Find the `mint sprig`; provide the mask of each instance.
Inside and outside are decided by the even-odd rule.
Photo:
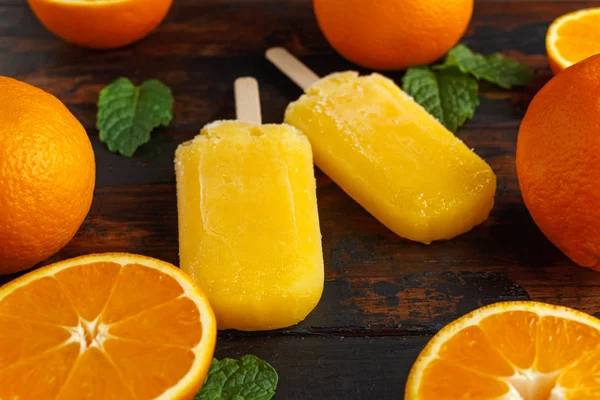
[[[174,100],[170,89],[158,80],[147,80],[137,87],[127,78],[119,78],[100,92],[98,103],[97,125],[100,141],[106,144],[110,152],[117,152],[125,156],[131,157],[139,147],[149,141],[151,131],[160,126],[168,126],[172,120]]]
[[[438,71],[434,71],[427,67],[416,67],[408,70],[403,79],[403,90],[409,94],[431,114],[450,130],[454,132],[468,119],[472,118],[479,103],[478,94],[478,85],[475,79],[455,68],[448,68]]]
[[[474,53],[465,45],[459,44],[450,51],[447,56],[444,64],[435,68],[438,69],[444,69],[450,67],[457,67],[463,72],[473,75],[475,78],[488,81],[505,89],[510,89],[515,86],[523,86],[529,83],[532,78],[532,69],[514,59],[495,53],[487,57]]]
[[[450,131],[455,132],[469,119],[473,118],[475,111],[479,105],[477,80],[485,80],[506,89],[527,84],[532,79],[532,69],[515,60],[496,53],[486,57],[474,53],[467,47],[463,45],[458,45],[448,53],[444,63],[433,67],[421,66],[408,69],[402,80],[402,89],[411,96]]]
[[[238,360],[227,358],[219,361],[214,358],[209,372],[205,382],[199,393],[196,395],[195,400],[270,400],[275,394],[278,382],[278,375],[271,365],[255,356],[251,355],[245,355]]]

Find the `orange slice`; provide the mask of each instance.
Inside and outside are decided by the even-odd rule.
[[[410,373],[406,388],[405,400],[591,400],[600,398],[600,320],[576,310],[534,302],[508,302],[494,304],[475,311],[444,327],[430,342],[420,354]]]
[[[550,66],[555,74],[570,66],[591,56],[600,53],[600,8],[589,8],[566,14],[560,17],[553,22],[549,28],[546,38],[546,45]]]
[[[0,399],[138,399],[191,399],[199,389],[210,367],[216,339],[216,325],[213,313],[205,296],[182,271],[165,262],[137,255],[111,253],[80,257],[57,263],[30,273],[0,288]]]

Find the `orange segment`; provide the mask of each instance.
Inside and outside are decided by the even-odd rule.
[[[111,326],[109,333],[112,336],[148,343],[158,343],[185,347],[190,348],[195,347],[198,343],[199,338],[197,333],[202,329],[200,322],[198,309],[192,301],[186,298],[178,298],[132,317],[123,320]],[[163,327],[161,330],[151,329],[157,326]]]
[[[152,399],[164,392],[164,388],[171,387],[184,377],[194,363],[194,353],[189,349],[160,346],[129,341],[109,339],[105,343],[104,347],[106,352],[113,361],[117,368],[129,382],[137,398],[142,399]]]
[[[22,318],[0,315],[0,343],[2,350],[0,353],[0,370],[20,360],[24,360],[32,356],[65,343],[71,336],[70,332],[66,329],[59,326],[31,321]]]
[[[121,375],[114,365],[109,360],[105,353],[97,348],[88,348],[78,359],[67,381],[61,391],[58,400],[77,399],[85,400],[88,399],[103,399],[136,400],[130,388],[125,383],[128,379]]]
[[[600,320],[575,310],[534,302],[509,302],[496,304],[479,309],[446,326],[435,336],[421,353],[410,373],[406,388],[405,400],[510,400],[514,399],[537,400],[588,400],[597,399],[600,392]]]
[[[112,323],[126,317],[171,300],[183,294],[183,290],[178,282],[169,276],[159,271],[139,265],[127,265],[123,267],[115,285],[114,292],[107,303],[101,318],[101,321],[105,323]]]
[[[36,321],[51,323],[64,326],[78,326],[79,318],[69,302],[56,279],[52,277],[43,277],[21,287],[17,287],[3,298],[0,302],[0,314],[16,316]]]
[[[56,397],[67,378],[69,373],[79,354],[80,349],[78,344],[73,343],[47,352],[41,352],[36,356],[1,370],[0,377],[0,399],[7,399],[34,400],[37,399],[52,399]],[[47,376],[51,372],[51,377]]]
[[[550,64],[555,74],[568,67],[593,55],[600,53],[600,8],[589,8],[566,14],[555,20],[551,25],[547,33],[546,40],[546,46]]]
[[[216,338],[216,325],[214,315],[205,296],[182,271],[164,262],[141,256],[117,253],[87,256],[61,262],[25,275],[0,288],[0,399],[117,399],[121,400],[164,399],[190,399],[195,395],[204,380],[210,366]]]
[[[438,359],[433,361],[423,374],[423,383],[420,394],[422,399],[449,400],[457,399],[466,400],[475,400],[494,399],[508,392],[509,388],[506,383],[488,376],[461,367],[457,367],[454,363],[447,361]]]
[[[558,317],[550,316],[542,317],[538,325],[537,346],[538,350],[537,355],[536,369],[540,372],[545,373],[549,373],[557,371],[569,365],[590,351],[599,347],[600,343],[600,330],[596,327],[587,324]]]
[[[565,400],[596,400],[600,398],[600,389],[596,388],[591,389],[586,389],[576,390],[570,391],[565,393]],[[550,399],[553,400],[555,399]]]
[[[460,365],[487,374],[510,377],[515,373],[513,368],[498,352],[495,346],[488,339],[484,332],[477,326],[470,326],[460,331],[446,342],[442,346],[438,354],[441,359],[452,360],[455,365]]]
[[[557,382],[560,387],[567,395],[567,399],[580,399],[591,398],[595,399],[600,398],[600,348],[595,351],[590,352],[576,363],[562,373],[559,377]]]
[[[489,340],[500,353],[513,365],[520,369],[528,369],[534,364],[536,353],[536,337],[538,316],[535,313],[523,311],[508,311],[508,312],[492,315],[484,319],[479,323],[479,327],[484,331]]]
[[[64,292],[79,315],[83,318],[89,321],[93,321],[99,315],[107,301],[121,268],[120,264],[114,263],[92,263],[76,268],[66,269],[54,274],[60,284]]]

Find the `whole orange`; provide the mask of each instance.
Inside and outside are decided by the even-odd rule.
[[[168,13],[173,0],[32,0],[28,0],[30,6],[43,25],[49,30],[66,41],[79,46],[97,49],[110,49],[125,46],[138,41],[156,29]]]
[[[81,124],[58,99],[43,90],[7,77],[0,77],[0,274],[6,274],[29,268],[49,257],[67,244],[78,230],[90,208],[95,184],[95,162],[90,140]]]
[[[315,11],[320,27],[330,44],[347,59],[361,66],[379,70],[398,70],[418,65],[428,64],[444,56],[460,39],[465,33],[473,12],[473,0],[380,0],[376,1],[354,0],[313,0]]]
[[[517,169],[519,181],[525,203],[537,225],[550,240],[569,257],[578,264],[600,270],[598,263],[600,256],[600,54],[587,59],[563,71],[547,83],[531,102],[520,128],[517,145]]]

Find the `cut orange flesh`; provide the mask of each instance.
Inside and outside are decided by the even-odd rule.
[[[600,398],[600,320],[576,310],[533,302],[506,302],[484,307],[465,316],[443,328],[430,342],[420,354],[411,371],[406,388],[405,400],[591,400]]]
[[[570,66],[596,54],[600,54],[600,8],[589,8],[566,14],[555,20],[551,25],[547,33],[546,40],[546,45],[550,66],[555,74]]]
[[[137,255],[111,253],[85,256],[61,262],[30,273],[0,288],[0,399],[120,399],[192,399],[202,384],[210,366],[216,339],[216,325],[213,313],[204,295],[183,272],[168,263]]]

